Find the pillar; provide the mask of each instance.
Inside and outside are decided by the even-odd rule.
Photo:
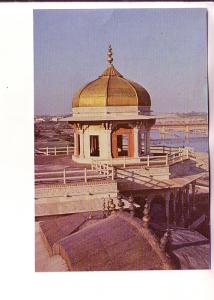
[[[142,154],[142,129],[139,129],[138,136],[138,148],[139,156],[143,155]]]
[[[74,156],[77,156],[78,154],[78,139],[77,134],[78,133],[74,132]]]
[[[110,129],[106,129],[107,144],[107,155],[108,159],[111,159],[112,158],[111,145],[111,130]]]
[[[189,185],[187,185],[186,188],[186,197],[187,211],[187,220],[191,219],[190,218],[190,204],[189,189]]]
[[[145,155],[149,154],[150,150],[150,132],[148,129],[144,131],[144,155]]]
[[[184,213],[184,191],[182,188],[180,191],[180,197],[181,211],[181,224],[183,227],[185,222]]]
[[[80,141],[80,147],[79,151],[80,155],[78,155],[82,158],[84,158],[84,134],[82,128],[80,131],[79,129]]]
[[[150,152],[150,131],[148,128],[147,135],[147,154],[151,153]]]
[[[103,128],[101,132],[100,130],[99,137],[99,143],[100,155],[100,159],[107,160],[111,160],[112,156],[111,149],[111,131],[112,130]]]
[[[169,229],[170,217],[169,212],[170,214],[169,210],[170,198],[170,192],[166,192],[165,199],[166,216],[166,225],[167,229]]]
[[[138,158],[139,156],[139,148],[138,133],[139,129],[135,127],[134,129],[133,127],[134,141],[134,158]]]
[[[192,182],[192,207],[194,213],[196,210],[195,195],[195,188],[196,182],[194,182],[196,181]]]
[[[88,128],[84,130],[83,139],[83,152],[84,158],[90,159],[91,158],[90,151],[91,150],[90,147],[90,128]],[[98,138],[99,140],[99,137]]]
[[[178,195],[177,190],[174,190],[173,195],[172,193],[173,197],[173,223],[176,227],[177,219],[176,211],[177,197]]]

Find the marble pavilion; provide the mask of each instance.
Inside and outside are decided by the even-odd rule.
[[[114,165],[118,162],[120,157],[125,157],[128,164],[139,162],[142,155],[148,155],[150,151],[150,132],[151,128],[155,123],[155,116],[151,116],[151,101],[150,96],[146,89],[139,84],[123,77],[116,69],[113,64],[112,48],[109,45],[108,54],[108,66],[98,78],[88,83],[75,94],[72,101],[72,109],[73,115],[67,119],[74,129],[74,151],[73,160],[80,163],[90,163],[94,160],[100,160],[111,161]],[[142,148],[145,150],[142,154]]]

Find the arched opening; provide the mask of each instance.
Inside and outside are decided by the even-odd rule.
[[[112,132],[112,157],[114,158],[126,156],[127,157],[133,157],[134,155],[134,144],[133,129],[128,127],[120,127]]]
[[[77,134],[77,142],[76,140],[77,144],[76,147],[77,151],[76,149],[76,155],[78,155],[79,157],[80,153],[80,136],[81,135]]]
[[[99,140],[99,136],[97,135],[90,135],[90,156],[98,156],[100,155]]]

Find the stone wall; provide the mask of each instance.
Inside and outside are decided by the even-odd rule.
[[[44,187],[36,187],[35,196],[35,216],[39,216],[52,215],[73,213],[77,212],[92,211],[103,210],[103,199],[108,200],[109,196],[116,200],[117,192],[117,183],[110,181],[105,183],[87,184],[65,185],[55,185]]]
[[[134,172],[136,180],[138,177],[136,174],[139,174],[139,177],[140,180],[143,176],[146,176],[148,178],[150,177],[154,179],[161,180],[169,179],[170,175],[168,166],[161,166],[163,167],[158,167],[148,168],[148,169],[144,167],[140,168],[130,167],[126,168],[124,171],[121,169],[118,170],[118,173],[123,174],[124,172],[124,176],[127,176],[127,173],[130,173],[130,177],[132,172]],[[117,171],[114,173],[117,174]]]

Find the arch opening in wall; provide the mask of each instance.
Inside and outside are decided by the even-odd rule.
[[[125,127],[120,127],[113,131],[112,134],[111,141],[112,139],[112,156],[113,158],[122,157],[133,157],[134,155],[134,144],[133,129],[129,127],[127,127],[123,126]]]
[[[95,157],[99,157],[100,155],[99,140],[99,135],[90,135],[90,156]]]

